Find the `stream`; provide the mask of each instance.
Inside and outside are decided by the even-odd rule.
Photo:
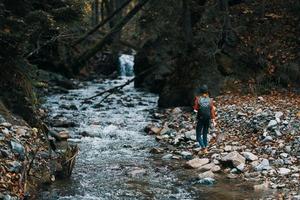
[[[88,104],[82,104],[81,99],[91,96],[101,91],[124,83],[129,79],[125,77],[114,80],[96,80],[82,83],[79,89],[71,90],[66,94],[57,94],[48,97],[44,107],[49,110],[49,117],[55,119],[61,118],[75,122],[76,127],[68,129],[71,134],[70,142],[78,143],[80,149],[72,175],[68,180],[56,180],[52,185],[44,186],[38,198],[44,200],[52,199],[67,200],[132,199],[242,199],[246,196],[252,198],[258,197],[250,186],[242,182],[225,179],[218,179],[217,183],[211,186],[200,185],[194,181],[198,173],[184,168],[184,160],[166,160],[161,158],[166,154],[149,154],[151,148],[161,146],[152,135],[148,135],[142,130],[152,120],[149,113],[157,107],[158,96],[147,92],[135,89],[132,84],[126,86],[123,90],[108,97],[101,105],[97,104],[102,100],[103,96],[96,98]],[[79,109],[69,109],[66,105],[74,105]],[[86,133],[84,138],[80,133]]]

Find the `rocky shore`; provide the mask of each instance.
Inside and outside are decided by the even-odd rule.
[[[200,184],[213,184],[218,181],[218,177],[226,177],[229,179],[237,179],[247,181],[253,185],[253,190],[260,191],[275,190],[274,195],[281,198],[300,199],[299,167],[300,153],[300,99],[298,95],[275,94],[257,97],[249,96],[237,96],[230,94],[226,94],[215,99],[217,107],[218,124],[217,127],[211,129],[209,148],[209,154],[204,154],[200,149],[196,141],[195,130],[196,118],[191,109],[186,107],[160,110],[153,113],[154,121],[144,129],[147,133],[156,135],[156,139],[162,143],[167,144],[162,147],[152,149],[151,153],[159,153],[164,154],[161,159],[185,159],[187,168],[197,171],[198,175],[197,179]]]
[[[47,126],[52,124],[47,123],[45,119],[47,116],[47,111],[39,107],[32,116],[39,119],[42,126],[38,127],[33,127],[20,117],[10,112],[1,103],[0,108],[0,195],[0,199],[9,200],[30,199],[34,199],[37,189],[43,184],[50,184],[58,178],[65,178],[71,174],[74,163],[75,155],[77,152],[77,146],[72,146],[67,141],[69,136],[67,131],[57,131],[49,130]],[[40,70],[40,78],[44,81],[38,81],[37,92],[41,97],[54,93],[67,93],[69,89],[76,87],[73,82],[59,75]]]

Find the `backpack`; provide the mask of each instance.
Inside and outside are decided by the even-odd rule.
[[[198,119],[211,119],[211,99],[208,97],[200,97],[198,100],[199,107],[198,114]]]

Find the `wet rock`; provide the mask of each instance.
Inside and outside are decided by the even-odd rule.
[[[88,131],[85,131],[81,132],[78,134],[84,137],[91,137],[90,133],[86,132]]]
[[[9,128],[13,125],[7,122],[4,122],[0,124],[2,126],[7,127],[5,128]]]
[[[208,171],[201,173],[198,175],[199,179],[210,178],[214,178],[215,174],[211,171]]]
[[[173,155],[174,154],[167,154],[163,156],[162,159],[164,160],[168,160],[172,159]]]
[[[217,181],[213,178],[209,177],[201,179],[196,183],[202,184],[200,185],[212,185]]]
[[[234,151],[221,158],[222,161],[225,162],[231,162],[235,168],[236,167],[240,165],[240,164],[244,164],[245,162],[245,158],[236,151]]]
[[[156,135],[160,134],[160,133],[162,129],[158,127],[151,127],[150,130],[150,134],[156,134]]]
[[[12,141],[10,143],[13,153],[14,153],[18,154],[21,160],[24,160],[25,158],[25,149],[22,144]]]
[[[209,164],[209,159],[207,158],[198,159],[200,158],[195,158],[193,159],[186,162],[186,163],[189,168],[196,168],[194,169],[199,168],[202,166],[207,164],[208,162]]]
[[[56,139],[58,141],[63,141],[68,139],[69,137],[70,139],[70,135],[68,131],[63,131],[56,133],[58,132],[53,131],[49,131],[49,135],[50,135]]]
[[[238,178],[238,175],[231,173],[226,176],[226,177],[230,179],[234,179]]]
[[[252,153],[250,152],[244,152],[242,153],[246,160],[253,161],[258,160],[258,157]]]
[[[52,126],[54,127],[58,127],[67,128],[74,127],[76,126],[75,122],[64,120],[56,120],[52,121]]]
[[[182,151],[180,154],[183,158],[187,160],[192,159],[193,154],[191,152],[187,151]]]
[[[163,153],[163,149],[155,147],[156,148],[152,148],[150,151],[150,153],[154,154],[158,154]]]
[[[134,176],[142,175],[146,173],[146,170],[144,169],[138,168],[140,169],[136,169],[134,170],[129,172],[129,175]]]
[[[271,169],[271,167],[269,163],[269,160],[267,159],[263,159],[256,167],[255,165],[255,170],[258,171],[267,170]]]
[[[279,168],[277,171],[279,175],[284,176],[290,174],[291,170],[287,168]]]
[[[20,162],[16,161],[11,161],[13,162],[9,162],[9,166],[8,171],[10,172],[17,173],[21,172],[22,166],[22,164]]]

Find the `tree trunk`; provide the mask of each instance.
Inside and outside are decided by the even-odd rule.
[[[107,23],[112,20],[112,18],[124,9],[132,0],[128,0],[123,4],[122,5],[122,6],[117,9],[109,16],[93,28],[77,40],[76,40],[72,46],[75,46],[80,43],[92,34],[102,27]],[[102,13],[102,15],[104,11],[103,9]],[[102,2],[102,3],[103,4],[105,1]]]
[[[135,6],[126,16],[111,29],[111,31],[106,34],[103,39],[101,39],[97,44],[96,42],[95,46],[85,52],[78,57],[72,66],[72,70],[73,69],[75,74],[78,73],[79,73],[80,69],[85,65],[86,61],[90,59],[92,57],[98,52],[109,42],[110,42],[113,37],[133,18],[149,0],[143,0]]]

